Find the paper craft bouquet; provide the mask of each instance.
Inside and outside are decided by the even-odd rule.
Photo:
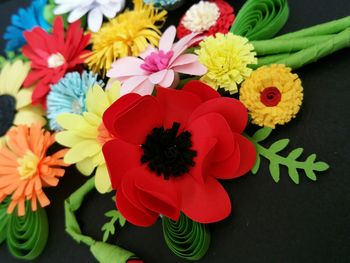
[[[274,37],[288,20],[289,8],[286,0],[247,0],[236,16],[230,4],[222,0],[196,1],[180,19],[179,25],[161,29],[167,17],[167,11],[179,6],[182,1],[151,1],[134,0],[132,4],[120,0],[96,1],[33,0],[30,6],[14,14],[5,34],[7,56],[1,59],[0,94],[0,242],[6,242],[11,253],[17,258],[31,260],[39,256],[45,247],[48,234],[48,222],[44,208],[51,202],[43,189],[56,186],[69,165],[74,165],[84,175],[92,177],[65,201],[66,232],[78,242],[88,245],[98,262],[143,262],[135,254],[107,242],[117,223],[123,227],[127,222],[138,227],[148,227],[161,219],[163,226],[164,240],[174,254],[188,260],[199,260],[206,254],[210,243],[209,225],[227,218],[231,214],[232,202],[222,184],[223,180],[231,180],[249,173],[258,173],[262,156],[269,161],[269,170],[274,181],[278,182],[281,176],[288,176],[298,185],[301,169],[310,180],[317,180],[317,173],[328,169],[327,163],[316,160],[315,153],[301,160],[302,148],[293,149],[287,156],[279,154],[288,146],[289,140],[284,138],[268,146],[263,142],[273,130],[293,120],[297,115],[304,100],[302,82],[294,71],[300,67],[350,45],[350,16],[345,18],[280,36]],[[105,213],[111,220],[104,225],[102,242],[82,233],[74,214],[82,204],[85,195],[95,189],[102,194],[113,191],[115,195],[116,209]],[[280,166],[287,166],[288,174],[280,174]]]

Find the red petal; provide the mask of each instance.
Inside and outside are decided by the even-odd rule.
[[[228,158],[233,152],[235,147],[233,134],[227,122],[223,116],[217,113],[210,113],[200,117],[196,119],[185,129],[192,133],[192,141],[197,140],[198,136],[207,140],[208,140],[213,138],[217,140],[216,144],[212,151],[210,160],[215,162],[224,160]],[[201,150],[194,146],[193,149]]]
[[[134,206],[125,196],[121,191],[119,191],[116,196],[116,200],[117,208],[126,219],[129,222],[135,225],[139,226],[146,227],[150,226],[155,223],[158,217],[158,215],[154,213],[155,214],[149,214],[145,213]]]
[[[239,134],[234,134],[239,147],[240,153],[240,164],[238,169],[235,173],[235,177],[237,177],[246,174],[254,165],[255,164],[257,155],[256,150],[252,142],[251,142],[246,138]]]
[[[164,88],[158,87],[156,96],[159,102],[163,109],[164,113],[164,126],[169,129],[175,121],[183,125],[185,124],[193,111],[200,105],[201,101],[200,97],[196,95],[189,92],[178,90]]]
[[[211,177],[208,177],[205,184],[199,184],[190,176],[179,177],[178,185],[179,189],[182,193],[182,210],[186,216],[195,221],[201,223],[211,223],[223,220],[225,218],[230,214],[231,210],[231,203],[228,195],[225,190],[217,180]]]
[[[109,131],[109,132],[115,136],[117,134],[114,128],[114,124],[115,120],[118,116],[120,114],[125,111],[126,111],[134,105],[141,99],[140,95],[133,93],[131,93],[124,96],[123,96],[113,103],[104,113],[103,117],[103,121],[105,126]]]
[[[40,79],[44,77],[47,73],[47,71],[45,70],[32,70],[27,76],[24,82],[24,87],[29,87],[39,80]]]
[[[200,81],[196,80],[193,80],[186,83],[182,90],[186,91],[191,92],[197,95],[201,98],[203,102],[212,99],[221,97],[220,96],[220,94],[212,88],[204,83]]]
[[[39,82],[34,90],[32,94],[32,102],[33,104],[37,104],[45,98],[48,93],[49,93],[50,89],[49,85],[42,82]]]
[[[126,111],[121,112],[115,119],[114,124],[114,130],[117,136],[125,141],[139,145],[145,142],[146,136],[151,132],[153,128],[162,126],[163,122],[163,113],[160,105],[155,97],[151,96],[144,96],[139,100],[131,107]]]
[[[180,200],[176,185],[173,179],[166,180],[161,176],[159,176],[153,173],[146,168],[147,173],[143,167],[141,171],[134,170],[134,172],[141,176],[136,176],[135,183],[136,187],[139,189],[138,194],[140,202],[148,209],[160,214],[161,214],[174,220],[178,219],[180,215]]]
[[[132,145],[117,138],[112,140],[105,143],[103,147],[103,152],[106,162],[113,189],[117,189],[120,187],[121,181],[123,177],[128,171],[137,167],[141,165],[140,161],[142,152],[140,147],[133,144]]]
[[[221,97],[223,98],[218,98],[207,101],[202,104],[195,110],[191,116],[189,121],[191,122],[197,118],[206,114],[214,112],[220,114],[224,117],[231,128],[233,132],[241,133],[245,128],[247,123],[248,117],[248,112],[244,105],[238,100],[231,98],[225,98]]]

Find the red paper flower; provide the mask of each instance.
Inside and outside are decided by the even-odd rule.
[[[209,223],[222,220],[231,213],[231,202],[225,190],[217,179],[231,179],[242,175],[249,171],[254,164],[256,157],[255,149],[251,142],[241,135],[246,125],[248,117],[247,110],[240,101],[230,98],[224,98],[211,88],[199,81],[191,81],[181,90],[158,88],[156,97],[148,95],[143,96],[133,93],[123,96],[108,108],[103,117],[105,127],[116,137],[104,145],[103,150],[113,187],[117,192],[117,207],[129,222],[141,226],[148,226],[154,223],[160,214],[175,220],[179,217],[180,211],[193,220],[202,223]]]
[[[54,22],[52,35],[39,27],[34,28],[32,31],[27,31],[23,34],[27,42],[27,45],[23,47],[23,54],[31,60],[32,71],[28,75],[24,83],[25,88],[36,84],[32,97],[33,104],[41,103],[45,104],[47,95],[50,89],[50,84],[55,84],[69,71],[77,70],[84,61],[81,57],[90,52],[85,49],[88,44],[90,37],[89,33],[85,36],[82,28],[80,26],[80,21],[75,22],[68,27],[67,32],[65,31],[62,17],[57,17]]]
[[[235,18],[234,11],[233,7],[229,4],[223,0],[211,0],[204,2],[202,1],[197,4],[192,6],[193,10],[189,9],[181,19],[179,24],[177,28],[177,35],[179,39],[193,32],[203,31],[203,35],[207,36],[214,35],[219,32],[226,34],[229,30],[232,25]],[[204,9],[209,8],[210,12],[217,12],[217,17],[216,22],[213,23],[211,22],[212,18],[208,16],[208,12],[208,11]],[[191,24],[197,27],[203,24],[205,28],[199,28],[195,31],[191,26]],[[209,5],[205,8],[199,6],[199,5]],[[205,15],[201,15],[201,12],[205,12]],[[195,10],[197,5],[199,10]],[[214,4],[217,6],[209,6]],[[205,27],[210,26],[209,29]],[[192,12],[192,14],[189,13]]]

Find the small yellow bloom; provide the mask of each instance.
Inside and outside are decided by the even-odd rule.
[[[106,71],[110,69],[113,62],[119,58],[129,56],[137,56],[146,49],[149,44],[157,47],[160,38],[161,32],[159,29],[160,25],[155,23],[164,23],[167,12],[165,10],[159,11],[152,6],[154,5],[145,5],[142,0],[134,0],[134,10],[128,10],[103,25],[99,32],[92,34],[92,53],[86,60],[86,62],[93,71],[105,75]]]
[[[252,122],[260,126],[266,126],[274,129],[276,124],[282,125],[290,121],[299,112],[303,97],[303,89],[301,85],[301,81],[297,74],[292,74],[291,69],[281,64],[273,64],[273,65],[261,67],[253,72],[250,77],[245,80],[240,89],[240,100],[248,109],[252,118]]]
[[[70,164],[75,164],[80,172],[85,175],[91,175],[96,167],[95,184],[97,190],[101,193],[105,193],[111,191],[111,184],[102,151],[103,143],[109,140],[109,135],[104,127],[102,120],[103,113],[111,104],[119,98],[120,90],[120,83],[116,80],[109,90],[105,91],[99,86],[97,85],[89,89],[86,99],[87,111],[83,113],[83,115],[67,113],[59,114],[56,120],[58,124],[66,130],[58,133],[56,136],[56,141],[70,149],[65,156],[64,161]]]
[[[256,53],[252,51],[254,49],[253,45],[248,43],[248,39],[246,38],[229,33],[225,35],[221,33],[217,33],[214,38],[212,35],[200,43],[200,49],[195,51],[199,56],[199,61],[208,68],[208,72],[201,78],[201,80],[216,90],[219,88],[223,88],[231,94],[237,93],[238,89],[237,84],[240,84],[247,77],[251,74],[252,70],[247,66],[250,64],[257,64]]]
[[[30,69],[30,65],[20,60],[18,60],[13,63],[8,63],[5,65],[0,73],[0,149],[5,143],[5,134],[14,126],[21,125],[21,124],[30,126],[32,124],[38,122],[42,125],[46,125],[46,121],[43,115],[45,114],[43,109],[39,106],[32,106],[32,96],[33,88],[22,88],[22,84],[27,76]]]

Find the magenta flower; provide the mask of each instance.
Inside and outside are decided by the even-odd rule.
[[[199,76],[204,75],[207,71],[206,67],[199,63],[197,55],[193,54],[183,54],[189,46],[203,39],[196,33],[189,34],[174,44],[176,33],[176,28],[172,26],[165,31],[160,40],[158,49],[150,45],[146,51],[141,54],[139,58],[135,57],[126,57],[119,59],[112,64],[112,68],[108,71],[107,76],[111,78],[111,82],[118,80],[122,83],[121,90],[121,96],[131,92],[143,95],[147,95],[152,94],[155,84],[165,88],[176,87],[179,81],[179,73]]]

